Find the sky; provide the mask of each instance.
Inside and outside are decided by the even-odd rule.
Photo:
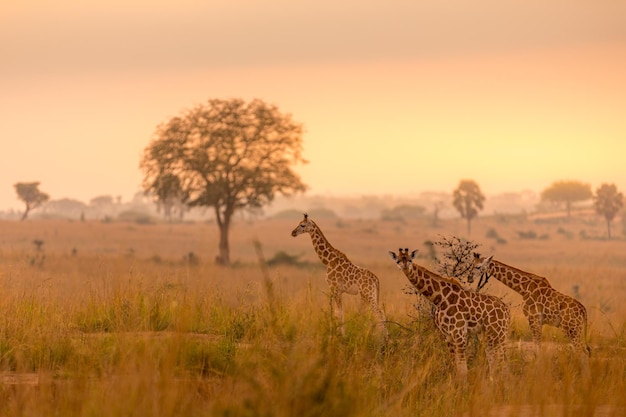
[[[140,157],[160,124],[211,98],[258,98],[274,105],[304,125],[304,156],[310,163],[294,167],[312,194],[353,195],[411,195],[426,191],[452,191],[463,178],[476,181],[485,195],[528,190],[539,192],[558,180],[577,180],[590,184],[594,190],[603,183],[614,183],[624,193],[626,185],[626,2],[614,0],[417,1],[413,0],[357,1],[218,0],[136,1],[25,0],[0,4],[0,210],[22,208],[12,184],[37,180],[51,199],[72,198],[86,202],[100,195],[120,196],[126,202],[141,189]]]

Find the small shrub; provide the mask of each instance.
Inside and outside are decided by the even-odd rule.
[[[535,231],[531,230],[527,231],[518,231],[517,233],[519,238],[522,239],[537,239],[537,234]]]
[[[298,259],[303,255],[291,255],[284,251],[278,251],[272,258],[267,261],[268,266],[286,265],[295,266],[301,266],[304,264]]]
[[[558,227],[557,232],[557,233],[562,235],[568,239],[572,239],[573,238],[573,234],[572,232],[567,230],[562,227]]]
[[[142,225],[153,224],[157,222],[149,215],[145,213],[136,211],[124,211],[117,216],[117,220],[120,221],[134,222],[134,223]]]
[[[487,231],[486,236],[488,238],[490,238],[495,239],[498,244],[506,244],[507,242],[505,239],[500,236],[499,235],[495,229],[491,228]]]
[[[192,251],[187,254],[183,256],[183,262],[184,264],[193,265],[197,265],[201,262],[200,261],[199,257]]]
[[[480,245],[472,241],[470,241],[454,236],[450,238],[442,237],[433,244],[439,247],[443,250],[442,256],[437,258],[437,272],[446,277],[450,277],[458,279],[461,283],[465,283],[467,277],[471,270],[473,262],[473,253]]]

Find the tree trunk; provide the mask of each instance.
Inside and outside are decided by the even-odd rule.
[[[467,228],[468,238],[471,234],[471,218],[468,217],[467,220]]]
[[[27,217],[30,210],[30,209],[27,204],[27,206],[21,217],[21,221],[27,220],[26,219]]]
[[[611,238],[611,230],[610,223],[611,223],[609,219],[606,219],[607,227],[607,232],[608,240],[612,239]]]
[[[224,213],[220,213],[219,206],[215,206],[216,219],[219,230],[219,254],[216,258],[216,262],[217,264],[226,266],[230,265],[229,244],[228,236],[229,232],[230,222],[232,217],[232,213],[228,213],[226,209]]]
[[[224,221],[219,227],[220,232],[219,249],[219,255],[217,260],[216,260],[218,264],[227,266],[230,265],[229,246],[228,236],[229,226],[229,221]]]

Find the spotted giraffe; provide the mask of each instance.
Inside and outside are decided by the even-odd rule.
[[[359,294],[364,301],[368,303],[377,321],[377,325],[386,337],[387,333],[385,325],[386,317],[379,305],[379,279],[374,273],[362,267],[354,265],[343,252],[333,247],[324,235],[318,225],[304,213],[304,218],[292,232],[293,238],[304,233],[309,233],[315,251],[322,262],[326,267],[326,280],[330,288],[331,307],[333,315],[339,322],[341,332],[345,335],[342,301],[342,294],[347,293],[353,295]]]
[[[468,373],[466,354],[468,337],[471,333],[484,334],[486,345],[485,349],[490,373],[495,372],[497,366],[503,363],[505,343],[507,339],[510,325],[510,308],[498,297],[466,290],[456,280],[443,277],[413,262],[416,256],[417,250],[410,252],[406,249],[399,248],[399,254],[389,251],[392,258],[403,272],[414,287],[434,305],[434,321],[437,327],[444,337],[453,356],[457,371],[457,375],[464,376]]]
[[[478,289],[482,288],[492,276],[522,296],[523,312],[529,323],[532,335],[536,348],[540,347],[541,343],[542,325],[548,325],[556,327],[564,331],[572,345],[586,354],[590,355],[590,348],[586,343],[587,313],[586,308],[577,300],[554,289],[546,278],[518,269],[495,260],[492,256],[485,258],[474,252],[473,269],[468,281],[472,283],[476,274],[481,275],[478,284]]]

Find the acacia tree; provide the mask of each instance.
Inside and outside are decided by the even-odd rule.
[[[608,184],[604,183],[598,188],[594,196],[594,205],[597,213],[604,216],[607,226],[607,235],[608,239],[611,239],[611,223],[615,216],[623,206],[623,194],[617,190],[617,187],[613,184]]]
[[[471,220],[478,215],[478,211],[483,209],[483,204],[485,197],[481,192],[480,188],[476,182],[472,180],[461,180],[458,187],[453,191],[453,205],[459,212],[462,218],[467,219],[467,229],[468,235],[471,234]]]
[[[239,99],[212,99],[158,126],[155,135],[144,151],[140,166],[144,174],[143,186],[145,191],[156,192],[158,187],[157,178],[164,175],[172,175],[178,178],[182,192],[186,197],[188,206],[213,207],[219,231],[219,255],[216,262],[226,265],[230,264],[229,231],[234,213],[239,210],[260,208],[273,200],[278,193],[286,195],[305,191],[306,186],[292,169],[292,165],[307,162],[302,156],[302,126],[292,120],[291,115],[281,113],[277,107],[256,99],[249,102]]]
[[[574,202],[587,200],[592,198],[591,186],[588,184],[573,180],[564,180],[555,182],[549,187],[542,191],[541,196],[541,200],[559,203],[566,203],[567,218],[569,219],[571,215],[571,207]]]
[[[30,211],[40,206],[49,199],[49,195],[39,190],[39,186],[40,182],[31,182],[29,183],[18,183],[14,184],[18,199],[24,202],[26,206],[23,214],[21,218],[22,221],[26,219]]]

